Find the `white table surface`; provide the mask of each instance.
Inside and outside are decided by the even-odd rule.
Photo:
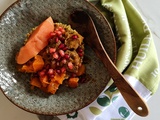
[[[159,60],[160,62],[160,49],[158,49],[160,45],[160,13],[159,9],[160,1],[158,0],[153,0],[155,1],[149,0],[131,0],[131,1],[136,8],[137,8],[140,13],[144,18],[149,26],[153,34],[153,36],[157,50]],[[3,95],[1,91],[0,92],[0,120],[38,120],[38,118],[35,114],[29,113],[19,108],[14,105]],[[136,115],[135,116],[133,119],[134,120],[160,120],[160,115],[159,111],[160,105],[159,103],[160,99],[160,95],[157,93],[160,93],[160,86],[158,90],[147,103],[149,107],[150,111],[150,114],[146,117],[140,117]],[[14,2],[17,0],[0,0],[0,14],[2,14],[5,9]]]

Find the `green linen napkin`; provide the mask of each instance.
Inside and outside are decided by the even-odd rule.
[[[146,87],[148,89],[153,93],[155,93],[158,87],[159,83],[159,68],[158,59],[152,36],[148,26],[141,16],[128,0],[100,0],[96,5],[106,17],[109,21],[112,27],[112,29],[116,29],[115,34],[118,38],[117,38],[121,45],[119,49],[118,48],[117,62],[116,64],[118,69],[125,74],[127,74],[133,76],[142,82]]]
[[[136,9],[132,5],[129,0],[88,0],[93,3],[94,3],[97,8],[101,11],[108,20],[112,28],[116,38],[118,51],[117,56],[117,60],[116,65],[120,72],[122,72],[126,78],[140,94],[146,101],[155,93],[158,87],[160,74],[159,73],[159,66],[158,59],[151,32],[148,27],[146,23]],[[111,85],[114,82],[111,80],[109,84],[106,87],[106,88],[96,100],[92,103],[83,109],[71,114],[59,116],[58,117],[62,120],[114,120],[131,119],[134,114],[133,112],[126,103],[116,87],[117,86]]]

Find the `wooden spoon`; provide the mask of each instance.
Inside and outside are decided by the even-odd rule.
[[[141,116],[147,116],[149,112],[148,108],[146,104],[143,99],[136,91],[127,81],[124,77],[118,70],[115,65],[110,58],[106,52],[103,46],[99,37],[95,26],[92,19],[87,13],[82,10],[76,10],[72,12],[69,18],[69,23],[72,27],[72,28],[76,29],[79,33],[85,37],[84,42],[90,46],[101,60],[107,69],[109,73],[109,74],[114,81],[115,84],[121,93],[123,97],[133,111],[137,114]]]

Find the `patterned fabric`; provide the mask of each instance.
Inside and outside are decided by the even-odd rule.
[[[146,101],[154,94],[158,87],[160,74],[159,73],[159,66],[156,52],[153,40],[152,35],[146,23],[136,9],[132,5],[128,0],[88,0],[91,2],[103,13],[108,20],[112,28],[117,39],[117,46],[119,46],[116,65],[119,71],[123,72],[124,76]],[[76,112],[71,114],[58,116],[59,120],[125,120],[123,119],[131,120],[134,115],[133,111],[128,106],[116,87],[117,86],[111,85],[113,83],[112,79],[106,88],[95,101],[86,107]]]

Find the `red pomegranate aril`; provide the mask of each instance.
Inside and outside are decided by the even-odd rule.
[[[74,72],[72,75],[71,73],[71,77],[73,77],[73,78],[77,76]]]
[[[62,35],[62,34],[58,36],[61,41],[62,41],[63,36]]]
[[[49,52],[52,53],[56,52],[56,48],[49,48]]]
[[[68,68],[72,70],[73,68],[73,63],[71,62],[68,63]]]
[[[62,35],[58,38],[62,41],[60,42],[64,42],[65,41],[65,37],[64,39]]]
[[[64,67],[62,67],[61,70],[62,73],[66,72],[66,68]]]
[[[65,30],[63,29],[60,31],[63,33],[65,33]]]
[[[57,29],[63,33],[65,32],[64,28],[62,27],[60,27]]]
[[[68,50],[68,47],[66,46],[63,48],[62,48],[64,51]]]
[[[65,54],[63,50],[59,50],[59,53],[62,58]]]
[[[58,31],[60,29],[57,28],[53,31]]]
[[[49,76],[50,75],[53,75],[54,74],[54,70],[50,68],[48,71]]]
[[[57,36],[57,31],[58,31],[60,30],[56,29],[55,28],[54,32]]]
[[[59,56],[58,55],[56,51],[54,54],[53,52],[53,58],[58,59]]]
[[[81,67],[82,65],[82,63],[80,63],[79,62],[78,67]]]
[[[59,40],[59,39],[57,36],[55,40],[56,42],[56,44]]]
[[[58,29],[59,30],[61,31],[63,28],[64,27],[59,26]]]
[[[83,50],[82,48],[78,48],[78,52],[81,52],[82,54]]]
[[[61,64],[58,62],[56,62],[56,66],[59,66]]]
[[[57,73],[61,73],[61,70],[57,69],[56,71]]]
[[[45,66],[45,69],[43,71],[47,72],[45,71],[47,70],[50,68],[50,64],[48,64]]]
[[[56,30],[56,33],[58,36],[62,35],[62,32],[58,30],[57,32]]]
[[[52,37],[56,35],[56,33],[55,32],[51,32],[50,35]]]
[[[51,78],[54,78],[55,75],[53,74],[48,76]]]
[[[78,54],[81,58],[83,55],[83,53],[78,53]]]
[[[50,42],[54,39],[52,37],[48,39],[48,42]]]
[[[57,60],[58,61],[60,61],[62,57],[60,55]]]
[[[63,49],[65,46],[62,42],[58,47],[59,49]]]
[[[72,37],[73,39],[77,39],[79,37],[77,35],[73,35]]]
[[[64,64],[66,64],[67,60],[65,58],[60,61]]]
[[[41,75],[41,77],[45,75],[45,71],[41,70],[43,71],[41,71],[37,74],[39,74],[40,77]]]
[[[65,54],[64,57],[64,58],[69,59],[70,58],[69,54]]]

